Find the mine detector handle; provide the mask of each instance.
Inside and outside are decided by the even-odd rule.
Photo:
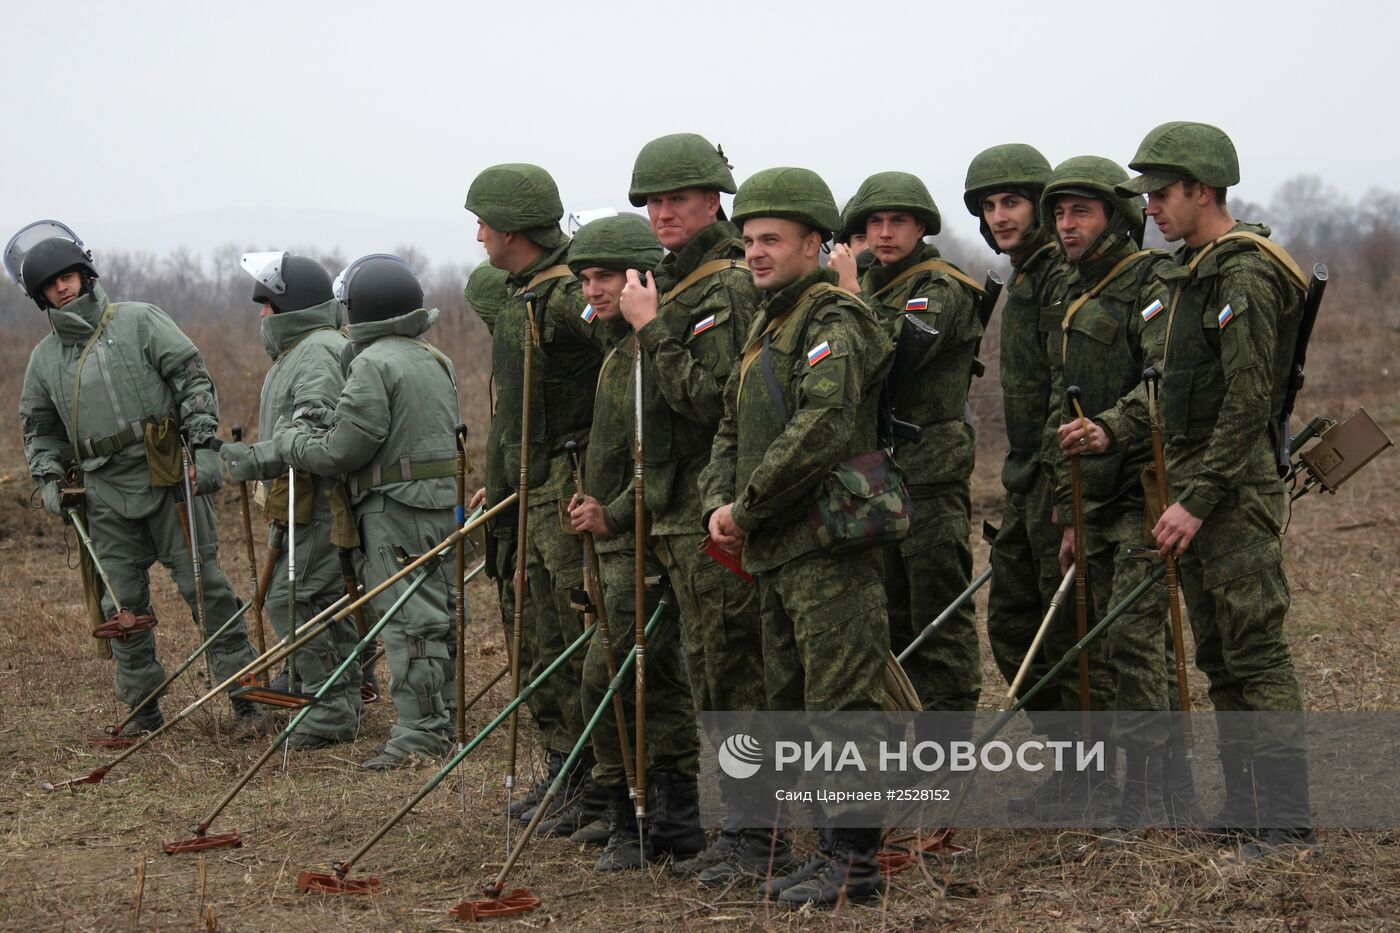
[[[1283,401],[1278,418],[1277,433],[1276,468],[1280,477],[1286,477],[1292,470],[1290,452],[1293,447],[1289,424],[1297,396],[1305,381],[1305,365],[1307,348],[1316,322],[1321,303],[1329,278],[1329,273],[1325,264],[1317,262],[1314,266],[1307,288]]]
[[[976,309],[977,314],[984,335],[989,324],[992,313],[1004,286],[1004,281],[996,270],[989,270],[984,283],[984,292],[979,298]],[[977,345],[974,349],[974,356],[972,364],[972,375],[979,378],[985,374],[986,367],[979,357],[982,336],[979,336]]]

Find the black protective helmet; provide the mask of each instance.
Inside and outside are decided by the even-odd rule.
[[[338,276],[334,285],[334,294],[345,306],[349,323],[354,324],[386,320],[404,315],[423,307],[424,293],[421,284],[403,258],[390,254],[370,254],[353,262]]]
[[[10,277],[41,310],[46,310],[49,306],[42,296],[42,288],[60,274],[76,268],[84,273],[86,291],[89,280],[99,277],[92,260],[92,254],[73,230],[60,222],[52,220],[41,220],[27,225],[12,236],[6,246],[3,258],[5,268]]]
[[[298,311],[331,301],[334,297],[330,274],[315,260],[282,252],[245,253],[240,260],[241,267],[256,280],[251,301],[269,304],[275,313]]]

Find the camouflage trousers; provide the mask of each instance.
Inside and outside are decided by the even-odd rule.
[[[301,626],[346,593],[337,553],[330,541],[330,515],[296,528],[296,584],[297,626]],[[354,740],[364,711],[359,692],[361,672],[359,663],[354,663],[321,700],[311,706],[298,731],[338,741]],[[295,653],[295,662],[302,692],[315,693],[358,642],[357,630],[353,616],[337,623]],[[284,533],[279,529],[272,529],[268,546],[283,549],[268,586],[265,608],[268,621],[279,638],[285,637],[289,624],[287,565]]]
[[[1091,693],[1106,693],[1094,707],[1121,712],[1158,712],[1175,708],[1174,667],[1166,581],[1160,578],[1111,624],[1090,651]],[[1153,572],[1156,561],[1128,558],[1127,548],[1150,545],[1140,502],[1137,508],[1128,510],[1106,508],[1085,516],[1085,547],[1093,619],[1102,618]],[[1165,721],[1159,716],[1119,716],[1115,720],[1119,727],[1118,745],[1147,752],[1164,744],[1168,738]],[[1103,667],[1109,683],[1105,684],[1095,671],[1097,667]]]
[[[1062,530],[1051,521],[1052,481],[1046,470],[1040,469],[1028,493],[1007,493],[1000,530],[991,548],[990,561],[993,570],[987,609],[988,640],[997,666],[1009,686],[1028,651],[1061,578],[1057,560]],[[1027,704],[1030,711],[1064,709],[1061,691],[1051,688],[1042,690]],[[1036,682],[1050,667],[1041,657],[1032,664],[1022,689]],[[1074,670],[1066,673],[1077,678]]]
[[[839,555],[813,550],[757,577],[763,651],[764,680],[770,710],[845,711],[883,710],[883,673],[889,653],[889,634],[879,552],[865,550]]]
[[[1301,693],[1283,628],[1292,597],[1283,568],[1279,537],[1285,500],[1282,484],[1236,486],[1210,513],[1185,554],[1178,561],[1180,579],[1196,647],[1196,663],[1209,679],[1211,700],[1217,711],[1301,711]],[[1294,730],[1283,728],[1273,740],[1265,740],[1258,746],[1261,756],[1284,755],[1301,750],[1301,736]]]
[[[951,483],[913,489],[913,526],[906,540],[884,551],[884,581],[887,598],[891,648],[898,656],[971,582],[972,554],[969,542],[971,506],[968,483]],[[970,599],[901,663],[922,701],[923,709],[931,711],[960,711],[976,709],[981,687],[980,651],[974,603]]]
[[[697,774],[699,743],[695,714],[681,644],[679,626],[673,613],[661,619],[647,639],[645,653],[646,717],[645,729],[648,772],[664,772],[693,776]],[[609,637],[615,664],[619,666],[635,643],[635,551],[621,550],[599,554]],[[610,701],[591,736],[596,762],[592,775],[595,782],[604,787],[623,787],[627,768],[623,761],[614,709]],[[590,642],[584,662],[580,696],[585,717],[594,714],[611,682],[601,631]],[[635,667],[620,690],[631,752],[635,756]],[[646,611],[650,620],[664,590],[658,585],[647,586]],[[658,576],[663,568],[655,557],[648,553],[646,574],[650,578]]]
[[[521,684],[534,682],[582,632],[582,618],[572,606],[571,590],[582,586],[581,538],[563,530],[556,501],[529,505],[526,560],[527,596],[522,617]],[[584,719],[579,700],[583,663],[583,653],[577,653],[536,690],[528,703],[545,749],[563,752],[571,750],[582,731]],[[513,562],[505,577],[507,589],[512,587],[514,568]],[[507,621],[507,645],[512,636],[513,614]],[[512,588],[510,604],[514,608]]]
[[[89,496],[87,507],[87,527],[95,548],[123,606],[139,614],[152,613],[149,567],[158,561],[168,569],[195,619],[199,618],[197,592],[190,553],[172,492],[154,513],[132,520]],[[218,562],[218,525],[208,499],[196,496],[193,509],[201,552],[206,636],[219,629],[241,605]],[[109,641],[116,666],[115,685],[118,699],[133,707],[162,685],[167,674],[157,657],[155,629]],[[247,636],[245,620],[238,621],[209,647],[206,659],[215,679],[225,680],[256,656]],[[104,614],[109,617],[117,610],[109,593],[102,600]]]
[[[759,620],[758,598],[755,586],[722,566],[701,550],[702,534],[662,536],[657,546],[657,555],[666,567],[678,603],[685,660],[696,711],[745,711],[765,709],[766,701],[763,684],[763,652]]]
[[[451,708],[444,693],[450,695],[453,665],[451,647],[455,610],[450,559],[427,570],[428,578],[386,624],[382,632],[391,679],[390,692],[398,717],[385,744],[397,754],[442,755],[449,749],[452,724]],[[421,555],[456,530],[451,510],[416,509],[381,496],[373,496],[357,510],[365,554],[364,585],[370,590],[402,568],[396,547],[411,557]],[[386,613],[416,575],[408,575],[376,598],[377,611]]]

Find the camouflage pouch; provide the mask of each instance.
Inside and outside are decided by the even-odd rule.
[[[286,477],[280,477],[267,483],[267,494],[263,504],[264,514],[269,521],[285,523],[288,509],[288,485]],[[312,520],[314,513],[314,478],[309,472],[296,471],[296,494],[295,519],[297,524],[307,524]]]
[[[151,485],[155,487],[171,487],[183,484],[180,439],[177,423],[173,418],[166,417],[158,423],[146,423],[144,443]]]
[[[821,546],[830,553],[838,553],[901,541],[908,535],[912,520],[912,501],[905,485],[903,471],[884,450],[875,450],[844,460],[833,467],[825,479],[822,493],[810,509],[809,521]]]

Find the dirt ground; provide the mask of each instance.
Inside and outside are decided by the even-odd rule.
[[[378,896],[336,898],[296,893],[296,873],[345,857],[431,775],[432,766],[371,777],[355,767],[387,732],[392,707],[377,703],[357,744],[271,762],[216,823],[213,831],[241,829],[245,846],[197,855],[165,856],[160,841],[182,836],[266,746],[229,741],[230,709],[221,698],[115,770],[101,784],[46,795],[39,784],[87,773],[112,755],[84,744],[116,715],[109,662],[99,659],[81,610],[73,537],[35,505],[12,420],[0,431],[0,660],[0,929],[430,929],[454,926],[447,909],[491,878],[504,857],[505,730],[491,739],[362,860],[361,870],[382,880]],[[1354,832],[1325,830],[1326,859],[1304,868],[1243,868],[1221,851],[1155,835],[1131,846],[1107,846],[1089,832],[965,831],[957,837],[967,854],[899,874],[884,900],[830,911],[791,911],[758,903],[749,887],[709,890],[672,882],[663,869],[602,878],[591,870],[595,854],[559,840],[537,840],[510,881],[541,896],[541,908],[494,925],[612,930],[838,927],[868,929],[1377,929],[1397,925],[1400,914],[1400,839],[1395,831]],[[1335,496],[1312,495],[1298,502],[1285,542],[1294,601],[1288,629],[1308,708],[1322,710],[1393,710],[1400,699],[1400,639],[1392,625],[1400,610],[1400,564],[1393,547],[1400,515],[1396,454],[1392,450]],[[1299,414],[1344,416],[1364,404],[1392,437],[1400,437],[1400,396],[1392,387],[1400,340],[1394,316],[1336,289],[1328,305],[1340,309],[1319,325]],[[250,416],[264,361],[247,349],[248,335],[212,325],[197,333],[221,387],[227,424]],[[975,520],[1000,518],[996,367],[974,389],[982,443],[975,486]],[[503,664],[503,642],[484,582],[472,590],[468,685],[472,692]],[[168,665],[187,655],[198,640],[172,583],[160,569],[154,573],[160,653]],[[225,536],[223,565],[241,593],[249,592],[234,492],[219,498]],[[0,394],[14,404],[32,332],[11,335],[0,359]],[[477,331],[459,325],[447,343],[461,370],[484,366]],[[503,682],[469,713],[469,730],[481,728],[509,698]],[[468,417],[484,436],[481,380],[463,386]],[[168,716],[197,695],[198,677],[185,676],[164,705]],[[987,657],[984,705],[992,707],[1001,682]],[[1193,671],[1194,704],[1208,709],[1203,680]],[[535,747],[528,725],[522,748]]]

